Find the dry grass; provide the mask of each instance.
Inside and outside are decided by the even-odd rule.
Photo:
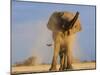
[[[12,74],[26,73],[40,72],[49,72],[50,65],[46,64],[47,65],[42,65],[28,66],[24,66],[16,67],[12,67]],[[95,69],[96,68],[95,63],[96,62],[86,62],[82,63],[73,63],[73,70],[87,69]],[[57,69],[59,69],[59,65],[57,65]]]

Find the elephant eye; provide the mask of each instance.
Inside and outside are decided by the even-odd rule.
[[[77,26],[75,24],[75,28],[77,28]]]

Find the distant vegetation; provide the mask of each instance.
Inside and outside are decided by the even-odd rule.
[[[42,63],[44,62],[41,63],[36,56],[31,56],[29,57],[25,60],[21,62],[17,62],[13,65],[11,66],[33,66],[39,64],[45,65],[46,64],[51,64],[49,63]],[[73,58],[73,63],[77,63],[84,62],[82,63],[87,62],[97,62],[94,60],[90,60],[92,61],[87,60],[81,61],[79,59],[75,58]]]
[[[81,61],[84,62],[96,62],[96,60],[83,60],[85,61]]]

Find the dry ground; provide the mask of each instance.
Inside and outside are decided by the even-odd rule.
[[[49,72],[50,65],[46,64],[48,65],[42,65],[28,66],[24,66],[16,67],[12,67],[12,74],[26,73],[32,73],[36,72],[34,73],[39,72]],[[87,69],[95,69],[96,67],[95,62],[86,62],[84,63],[73,63],[73,70]],[[59,65],[57,65],[58,70],[59,69]]]

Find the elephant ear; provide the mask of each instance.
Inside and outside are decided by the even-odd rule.
[[[60,29],[59,25],[60,26],[62,22],[61,20],[61,16],[63,15],[63,12],[55,12],[50,16],[47,26],[47,28],[52,31],[56,31],[56,30]]]
[[[71,29],[69,29],[69,31],[70,33],[74,33],[78,32],[82,30],[80,21],[79,16],[78,18]],[[70,12],[64,12],[64,16],[63,14],[62,18],[68,20],[66,21],[70,21],[74,18],[75,14]]]

